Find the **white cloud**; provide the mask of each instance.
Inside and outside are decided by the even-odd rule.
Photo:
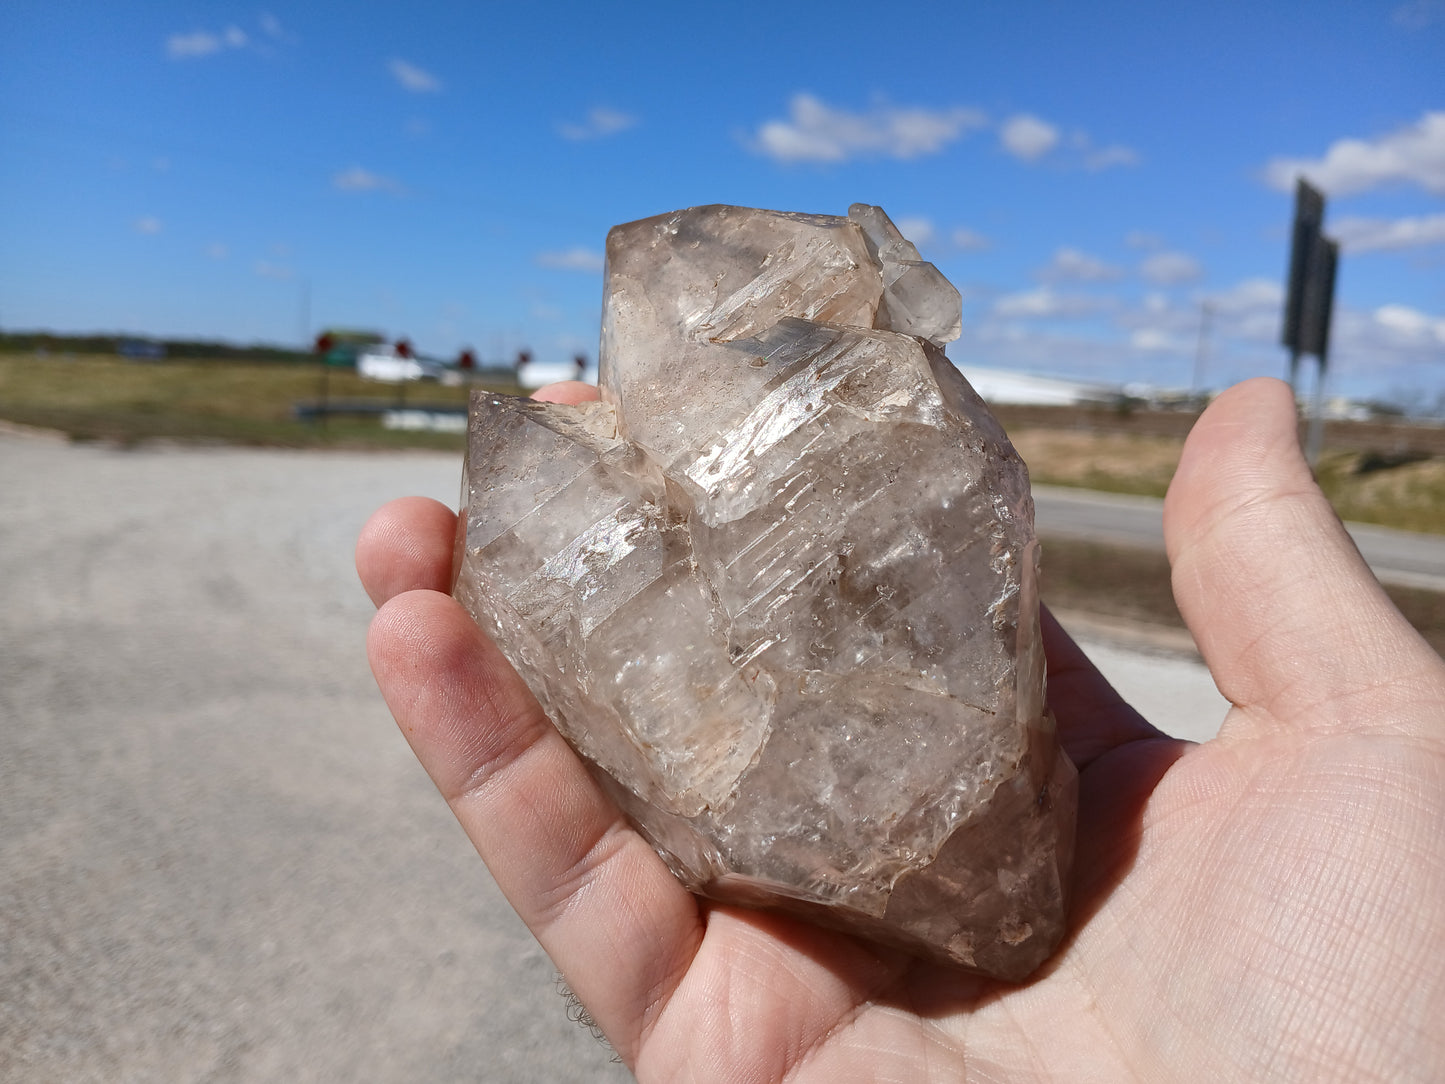
[[[439,93],[443,85],[433,74],[402,59],[394,58],[388,62],[388,69],[401,87],[413,93]]]
[[[229,247],[223,243],[215,242],[207,245],[204,251],[206,256],[211,259],[219,261],[227,259],[229,255]]]
[[[1211,306],[1218,312],[1229,314],[1239,314],[1269,310],[1279,311],[1284,302],[1284,291],[1279,282],[1271,279],[1255,278],[1241,281],[1225,291],[1212,294],[1208,299]]]
[[[1182,342],[1162,329],[1154,328],[1139,328],[1130,334],[1130,346],[1137,350],[1148,352],[1177,352],[1188,348],[1188,344]]]
[[[1040,277],[1050,280],[1066,280],[1092,282],[1106,281],[1121,277],[1122,270],[1074,248],[1064,247],[1057,250],[1052,260],[1040,273]]]
[[[1161,248],[1164,242],[1158,234],[1140,230],[1130,230],[1125,237],[1125,243],[1128,248],[1151,250]]]
[[[1129,166],[1138,165],[1141,159],[1138,152],[1126,146],[1115,144],[1100,148],[1087,150],[1084,156],[1084,165],[1087,170],[1098,171],[1119,166]]]
[[[1392,220],[1384,220],[1357,218],[1340,220],[1330,232],[1337,237],[1344,248],[1352,252],[1393,249],[1445,243],[1445,212],[1429,215]]]
[[[1097,146],[1088,132],[1082,129],[1073,129],[1065,139],[1061,137],[1056,126],[1033,116],[1021,115],[1010,120],[1000,134],[1009,150],[1026,161],[1034,161],[1061,146],[1068,152],[1065,162],[1081,167],[1090,172],[1098,172],[1115,167],[1139,165],[1142,157],[1133,148],[1120,144]],[[1009,136],[1014,138],[1017,147],[1009,147]]]
[[[563,138],[574,141],[581,141],[603,138],[622,132],[638,124],[636,117],[606,106],[595,106],[589,110],[583,123],[562,123],[557,126],[557,131]]]
[[[956,228],[949,237],[955,247],[964,251],[983,251],[992,247],[992,243],[989,238],[978,232],[966,227]]]
[[[1196,280],[1201,276],[1202,270],[1197,260],[1183,253],[1170,251],[1161,251],[1153,254],[1145,259],[1140,266],[1140,272],[1147,281],[1162,285],[1173,285]]]
[[[388,191],[394,193],[401,193],[404,189],[396,180],[374,173],[359,166],[354,166],[333,175],[332,186],[341,191]]]
[[[997,299],[992,306],[992,315],[1008,318],[1065,318],[1091,315],[1110,307],[1112,303],[1108,299],[1078,294],[1060,294],[1046,286],[1032,290],[1006,295]]]
[[[1268,184],[1282,191],[1292,191],[1297,176],[1302,175],[1331,195],[1340,196],[1363,192],[1388,184],[1413,183],[1435,194],[1445,195],[1445,111],[1424,113],[1418,121],[1374,140],[1344,139],[1332,143],[1321,159],[1308,159],[1276,157],[1265,165],[1264,176]]]
[[[1000,140],[1007,151],[1022,160],[1032,162],[1049,152],[1059,143],[1060,133],[1057,127],[1031,114],[1020,114],[1007,119],[1000,128]]]
[[[936,110],[881,106],[859,114],[832,107],[812,95],[800,93],[791,98],[788,120],[771,120],[760,126],[754,144],[756,150],[778,161],[842,162],[857,157],[883,157],[906,160],[932,154],[987,123],[987,116],[980,110],[962,106]]]
[[[929,219],[921,217],[901,217],[894,223],[901,234],[916,246],[926,246],[932,243],[936,237],[936,231],[933,224]]]
[[[226,49],[244,49],[251,41],[246,31],[231,23],[218,33],[200,29],[187,33],[169,34],[165,43],[168,56],[173,59],[193,59],[212,55]]]
[[[294,277],[294,271],[288,267],[262,260],[255,263],[254,268],[255,273],[260,277],[283,281],[288,280]]]
[[[1097,172],[1114,167],[1139,165],[1141,159],[1139,153],[1132,148],[1121,144],[1112,144],[1105,146],[1096,146],[1093,140],[1087,132],[1081,129],[1076,129],[1067,136],[1067,147],[1078,156],[1078,161],[1086,171]]]
[[[163,229],[163,225],[160,219],[154,216],[143,216],[133,222],[133,228],[139,233],[146,235],[152,235],[159,234]]]
[[[1434,344],[1445,345],[1445,318],[1432,316],[1402,305],[1393,304],[1378,307],[1372,315],[1375,323],[1404,345],[1421,345]]]
[[[960,227],[952,231],[950,238],[953,245],[958,249],[964,251],[983,251],[991,248],[993,244],[992,240],[984,234],[967,227]]]
[[[1272,279],[1254,278],[1241,281],[1223,291],[1197,296],[1197,300],[1208,306],[1215,318],[1211,334],[1218,333],[1221,337],[1256,343],[1275,350],[1280,336],[1284,290],[1281,283]]]
[[[290,46],[296,45],[300,39],[295,34],[287,30],[276,16],[270,12],[262,11],[258,17],[258,24],[264,37],[258,39],[255,44],[264,53],[269,54],[268,44],[272,43]]]
[[[1147,348],[1162,349],[1166,339],[1173,347],[1197,338],[1201,315],[1199,304],[1193,302],[1177,304],[1166,294],[1155,290],[1145,294],[1139,303],[1121,307],[1116,316],[1116,326],[1130,332],[1131,342],[1136,345],[1153,343]]]
[[[223,43],[220,37],[207,31],[198,30],[190,33],[170,35],[166,40],[167,53],[172,59],[197,58],[212,54],[222,49]]]
[[[569,250],[539,253],[536,258],[537,265],[548,268],[588,272],[600,272],[603,268],[605,260],[603,254],[581,247],[576,247]]]

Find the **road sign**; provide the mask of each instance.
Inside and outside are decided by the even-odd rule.
[[[1327,362],[1333,299],[1338,261],[1338,242],[1320,235],[1315,241],[1304,288],[1299,323],[1297,348],[1299,353],[1316,355],[1322,372]]]
[[[1297,181],[1293,233],[1282,341],[1295,354],[1310,352],[1301,345],[1302,318],[1309,280],[1315,263],[1314,253],[1321,236],[1325,202],[1323,194],[1300,177]]]

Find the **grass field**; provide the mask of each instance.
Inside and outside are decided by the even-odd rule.
[[[173,359],[142,363],[108,356],[0,354],[0,419],[63,431],[76,439],[109,440],[125,444],[154,438],[305,447],[424,447],[461,450],[460,435],[386,430],[376,417],[333,416],[324,422],[297,420],[295,405],[318,401],[324,393],[332,400],[388,405],[463,405],[468,389],[426,384],[391,386],[360,380],[354,372],[311,364]],[[1042,425],[1028,415],[1013,420],[1004,411],[1010,434],[1037,482],[1156,496],[1164,495],[1184,442],[1180,424],[1164,435],[1132,431]],[[1319,481],[1343,518],[1419,531],[1445,533],[1445,456],[1400,455],[1396,449],[1365,446],[1326,451],[1318,470]],[[1143,418],[1119,418],[1120,427],[1137,430]],[[515,383],[487,385],[491,390],[518,393]],[[1162,415],[1155,420],[1185,422]]]
[[[393,387],[360,380],[353,372],[310,364],[169,359],[162,362],[135,362],[107,356],[0,355],[0,419],[62,431],[79,440],[104,440],[126,445],[157,439],[303,447],[427,447],[461,452],[461,435],[385,430],[375,417],[333,417],[324,423],[298,420],[293,413],[297,403],[315,403],[324,393],[332,399],[386,405],[463,405],[469,391],[430,384]],[[1166,490],[1184,441],[1179,432],[1162,435],[1047,426],[1023,419],[1009,422],[1010,434],[1037,482],[1159,496]],[[1164,554],[1046,538],[1045,595],[1054,606],[1156,626],[1183,626],[1170,591],[1168,564]],[[1445,457],[1393,456],[1366,448],[1327,452],[1318,471],[1321,483],[1344,518],[1445,534]],[[1390,588],[1391,597],[1437,649],[1445,653],[1445,595]],[[517,394],[521,389],[509,384],[488,385],[491,390]]]
[[[361,380],[353,371],[310,364],[173,359],[156,362],[140,362],[102,356],[66,356],[0,355],[0,418],[22,424],[60,430],[79,440],[105,440],[128,444],[153,438],[296,447],[428,447],[460,450],[460,435],[385,430],[376,417],[333,416],[323,421],[298,421],[293,412],[297,404],[328,399],[379,405],[465,405],[469,389],[430,383],[392,386]],[[493,390],[516,393],[520,388],[506,383],[487,386]]]
[[[1009,426],[1009,435],[1029,466],[1033,482],[1160,497],[1166,492],[1183,446],[1183,437],[1044,428],[1033,426]],[[1317,481],[1343,519],[1429,533],[1445,534],[1445,456],[1401,457],[1373,448],[1334,450],[1326,448],[1316,471]]]

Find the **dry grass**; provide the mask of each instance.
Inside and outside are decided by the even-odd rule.
[[[1010,429],[1010,437],[1029,466],[1033,482],[1160,497],[1166,492],[1184,443],[1182,438],[1066,429],[1054,430],[1027,426]],[[1319,484],[1343,519],[1421,532],[1445,534],[1445,457],[1404,457],[1368,449],[1325,452],[1316,473]]]
[[[1317,473],[1318,480],[1342,518],[1431,533],[1445,533],[1445,458],[1437,457],[1400,463],[1374,452],[1326,454],[1322,456]]]
[[[454,407],[466,403],[467,389],[432,384],[389,386],[361,380],[351,371],[306,364],[170,359],[160,362],[137,362],[96,355],[0,355],[0,419],[63,431],[77,439],[100,439],[129,443],[158,438],[292,446],[345,446],[462,448],[458,435],[383,430],[376,417],[333,416],[324,424],[296,419],[294,406],[321,398],[324,379],[329,398],[384,405],[425,404]],[[1162,497],[1175,470],[1189,418],[1169,415],[1091,415],[1088,427],[1072,427],[1080,420],[1065,410],[1053,426],[1042,424],[1045,412],[1010,419],[1010,434],[1037,482]],[[1366,447],[1327,454],[1318,472],[1322,486],[1344,518],[1420,531],[1445,533],[1445,456],[1414,458]],[[492,390],[516,393],[519,389],[509,382]]]
[[[0,354],[0,419],[59,430],[76,439],[109,440],[127,444],[154,438],[290,446],[462,447],[458,435],[400,432],[383,429],[376,417],[333,416],[324,423],[296,419],[294,406],[322,398],[324,384],[328,398],[384,405],[424,403],[452,407],[465,404],[468,390],[434,385],[387,386],[361,380],[353,371],[335,368],[323,373],[321,365],[174,359],[157,362],[138,362],[103,356],[45,357]],[[516,392],[514,384],[494,390]]]
[[[1009,430],[1010,439],[1029,466],[1031,480],[1038,483],[1069,486],[1162,497],[1176,468],[1183,442],[1175,438],[1077,430],[1053,430],[1026,427]]]

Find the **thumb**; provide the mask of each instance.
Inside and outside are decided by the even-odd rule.
[[[1373,725],[1399,726],[1420,701],[1422,681],[1437,698],[1445,687],[1445,664],[1408,624],[1386,596],[1317,485],[1300,452],[1293,395],[1283,382],[1258,378],[1227,390],[1203,413],[1189,437],[1165,502],[1164,523],[1176,601],[1222,694],[1245,713],[1236,713],[1231,728],[1288,726],[1361,730]]]

